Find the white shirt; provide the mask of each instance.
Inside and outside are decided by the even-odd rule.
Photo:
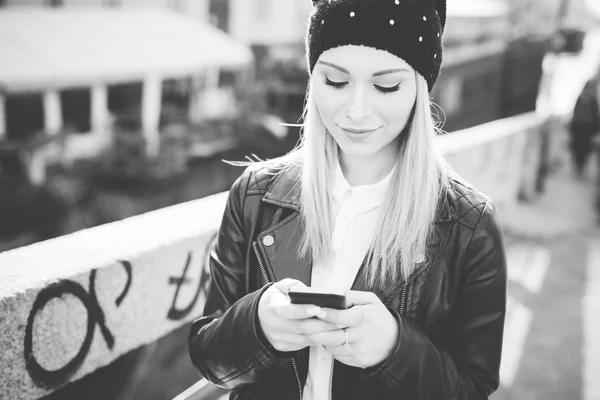
[[[392,174],[393,170],[383,179],[379,183],[352,187],[345,178],[337,162],[334,185],[332,192],[332,215],[335,220],[332,237],[332,255],[316,261],[313,266],[311,278],[311,286],[325,291],[344,294],[351,289],[359,269],[373,238],[380,211]],[[310,346],[308,375],[304,390],[303,400],[327,400],[331,398],[331,384],[334,358],[321,346]]]

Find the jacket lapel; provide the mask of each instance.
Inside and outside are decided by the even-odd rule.
[[[311,282],[312,260],[310,256],[300,257],[297,252],[303,232],[300,213],[300,166],[292,166],[289,170],[276,175],[262,199],[264,202],[293,210],[292,214],[280,222],[259,234],[259,246],[265,258],[265,263],[273,279],[277,281],[287,278],[298,279],[309,287]]]
[[[306,285],[310,287],[312,266],[311,257],[300,257],[297,252],[302,232],[299,221],[300,217],[298,213],[294,213],[283,221],[259,235],[259,245],[265,256],[267,268],[275,281],[290,278],[302,281]]]

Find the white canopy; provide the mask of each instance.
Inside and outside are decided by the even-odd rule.
[[[0,91],[9,92],[89,85],[99,82],[114,82],[140,79],[149,74],[157,74],[163,77],[179,77],[213,67],[241,67],[252,62],[251,50],[215,27],[179,13],[162,9],[109,9],[93,8],[27,9],[4,9],[0,11]]]

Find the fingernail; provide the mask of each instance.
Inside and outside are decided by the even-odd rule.
[[[316,306],[312,307],[310,307],[306,309],[307,314],[311,316],[316,316],[320,314],[321,312],[321,308]]]

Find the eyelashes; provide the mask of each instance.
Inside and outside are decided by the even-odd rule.
[[[390,87],[384,87],[376,85],[374,85],[376,89],[382,93],[390,93],[398,91],[400,87],[400,83],[397,84],[397,85]]]
[[[329,86],[337,90],[339,90],[346,86],[347,84],[347,82],[338,82],[332,81],[327,77],[326,76],[324,81],[325,85]]]
[[[373,85],[377,91],[381,93],[386,94],[395,92],[399,90],[401,84],[399,82],[397,85],[390,87],[386,87],[377,85]],[[329,79],[329,78],[325,76],[325,80],[324,81],[325,85],[329,86],[336,90],[340,90],[345,87],[348,83],[349,82],[336,82]]]

